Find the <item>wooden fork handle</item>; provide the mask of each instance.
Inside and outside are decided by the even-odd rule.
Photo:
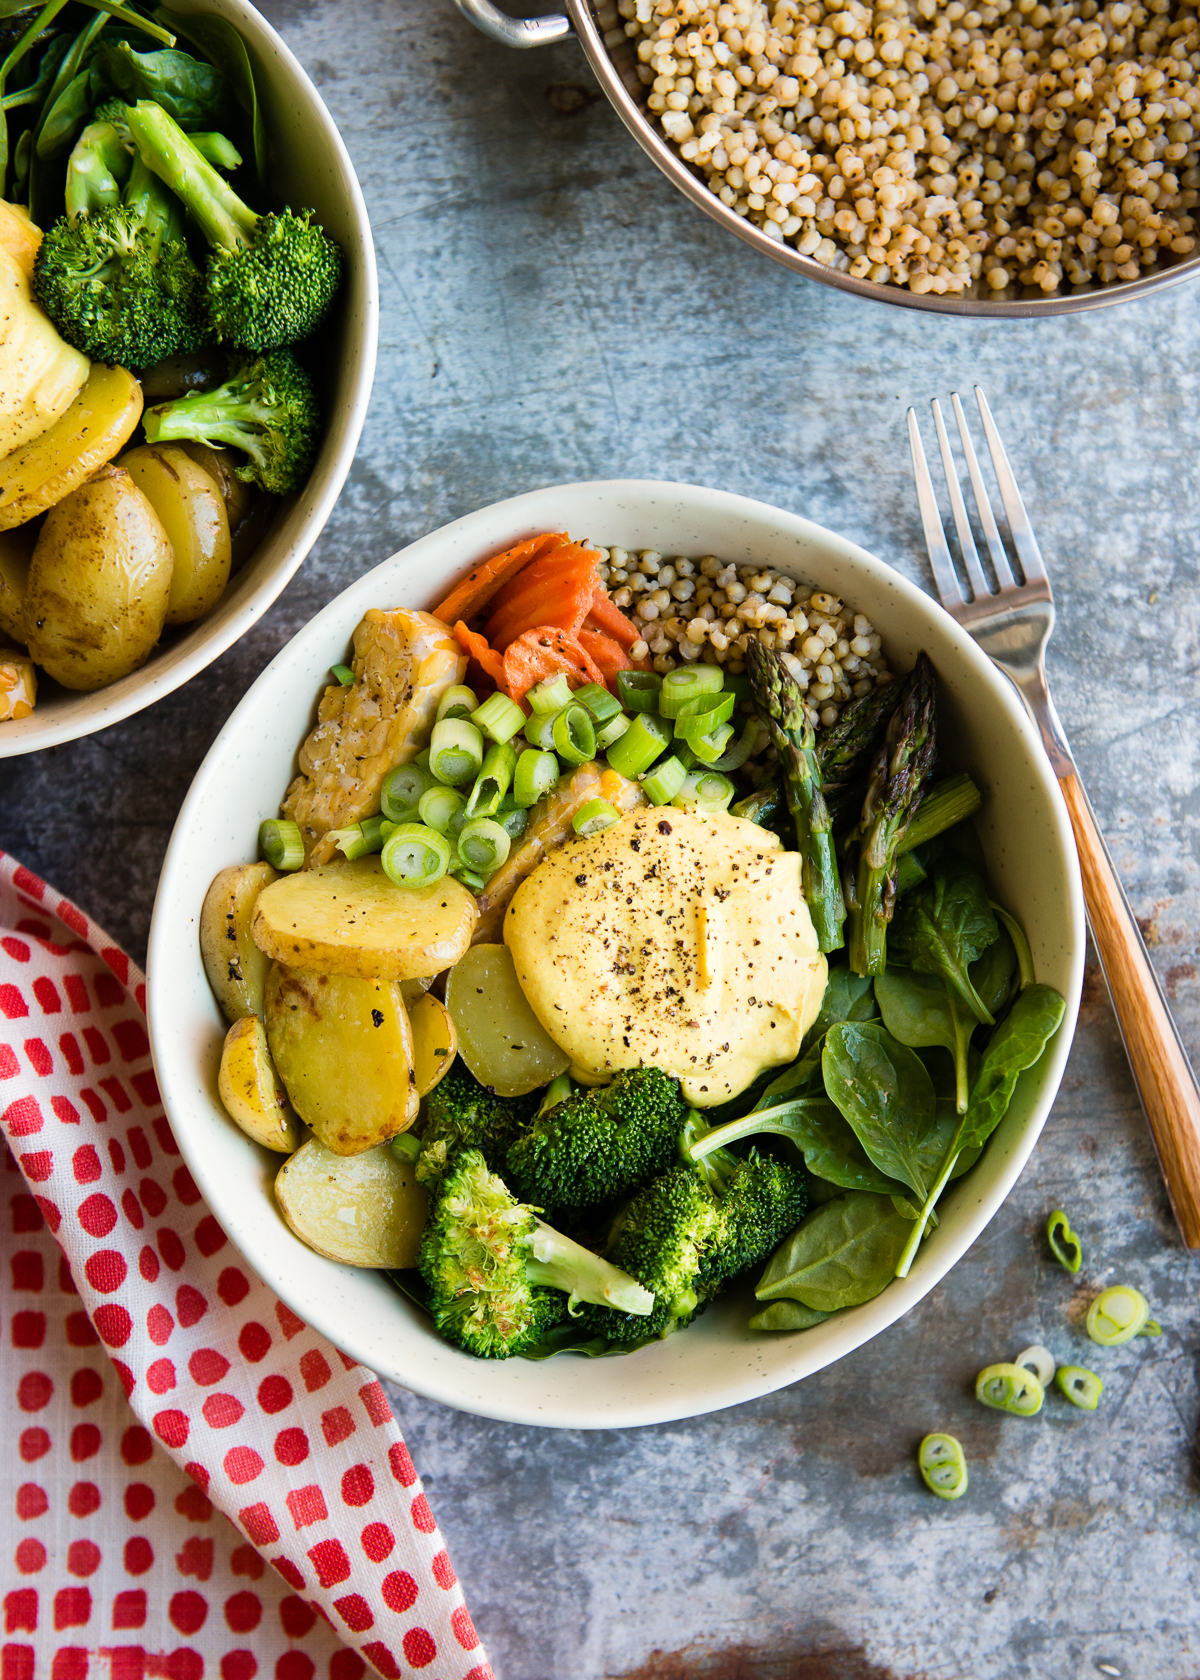
[[[1145,1110],[1176,1219],[1187,1249],[1200,1249],[1200,1091],[1134,917],[1083,786],[1075,774],[1059,777],[1074,832],[1080,861],[1084,897],[1094,942],[1099,954],[1133,1075]]]

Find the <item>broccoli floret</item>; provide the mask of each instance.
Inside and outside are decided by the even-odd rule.
[[[428,1188],[440,1180],[456,1151],[465,1148],[479,1149],[491,1171],[503,1173],[508,1146],[526,1128],[537,1106],[537,1094],[505,1099],[475,1079],[460,1056],[426,1098],[420,1152],[415,1169],[416,1180]]]
[[[538,1118],[507,1152],[507,1174],[519,1193],[565,1223],[572,1223],[584,1210],[613,1203],[670,1166],[675,1157],[678,1134],[687,1109],[677,1081],[654,1067],[618,1071],[610,1085],[579,1090]]]
[[[519,1354],[581,1301],[601,1305],[617,1319],[636,1314],[643,1321],[653,1305],[653,1296],[632,1277],[540,1221],[532,1209],[518,1202],[498,1176],[490,1172],[481,1151],[470,1148],[459,1153],[437,1188],[417,1261],[429,1294],[428,1306],[442,1336],[477,1357],[504,1358]]]
[[[116,127],[101,122],[86,128],[70,159],[68,201],[74,213],[57,221],[46,234],[35,261],[34,294],[64,338],[91,359],[140,370],[172,354],[193,352],[210,340],[202,279],[182,237],[182,212],[155,177],[135,158],[125,172],[125,185],[118,204],[116,174],[122,152]]]
[[[311,381],[290,351],[280,350],[256,357],[246,357],[236,364],[222,385],[211,391],[196,391],[147,410],[142,420],[148,442],[195,441],[214,447],[230,446],[244,453],[248,459],[234,468],[238,477],[282,496],[299,488],[306,479],[320,432],[319,409]]]
[[[767,1257],[806,1214],[808,1198],[806,1174],[785,1162],[761,1156],[753,1151],[747,1160],[738,1160],[720,1195],[721,1228],[702,1258],[701,1285],[718,1285],[743,1273]]]
[[[340,249],[313,220],[311,210],[258,214],[247,206],[166,111],[151,101],[140,101],[127,112],[130,131],[144,163],[183,201],[211,247],[204,282],[211,326],[218,340],[246,349],[262,351],[284,347],[307,337],[326,315],[341,282],[342,258]]]

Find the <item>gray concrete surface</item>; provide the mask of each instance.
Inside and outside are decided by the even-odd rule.
[[[966,323],[869,306],[797,281],[727,238],[665,185],[598,98],[576,48],[515,55],[483,41],[444,0],[272,0],[264,6],[319,83],[354,155],[375,225],[384,299],[378,382],[355,468],[327,530],[300,575],[254,632],[178,695],[98,737],[0,766],[0,843],[72,895],[136,953],[143,953],[158,866],[180,801],[216,729],[275,650],[355,575],[413,538],[470,509],[545,482],[624,474],[692,480],[760,496],[841,530],[919,580],[925,571],[904,443],[905,406],[978,379],[990,392],[1053,571],[1062,615],[1050,659],[1059,706],[1191,1050],[1200,1055],[1198,959],[1200,438],[1200,295],[1193,285],[1137,307],[1040,323]],[[469,1419],[401,1392],[399,1409],[501,1680],[1026,1680],[1191,1680],[1200,1673],[1195,1265],[1180,1251],[1099,974],[1092,964],[1069,1074],[1032,1166],[983,1239],[910,1318],[836,1367],[772,1398],[686,1424],[607,1435],[550,1434]],[[1095,1356],[1108,1381],[1102,1411],[1019,1421],[983,1412],[969,1396],[974,1371],[1037,1337],[1084,1355],[1079,1320],[1091,1288],[1121,1278],[1143,1287],[1166,1328],[1162,1339]],[[970,1498],[946,1507],[923,1493],[912,1466],[916,1440],[935,1426],[958,1433],[972,1461]],[[1047,1261],[1038,1234],[1050,1207],[1065,1204],[1089,1246],[1079,1285]]]

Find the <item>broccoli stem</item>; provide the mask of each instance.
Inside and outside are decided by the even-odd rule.
[[[65,185],[65,207],[71,222],[80,215],[114,207],[122,202],[122,185],[131,177],[131,159],[118,130],[107,121],[90,123],[82,132],[69,157]]]
[[[145,164],[177,195],[197,222],[210,245],[233,251],[249,248],[259,220],[163,108],[151,101],[140,101],[129,109],[129,129]]]
[[[685,1159],[695,1164],[701,1164],[706,1157],[742,1139],[765,1133],[791,1138],[795,1141],[805,1134],[800,1122],[806,1112],[827,1112],[832,1105],[825,1097],[792,1099],[765,1109],[755,1110],[740,1118],[711,1129],[689,1140],[683,1151]]]
[[[648,1316],[654,1305],[654,1295],[629,1275],[537,1219],[525,1258],[525,1273],[530,1284],[552,1287],[569,1294],[572,1306],[581,1301],[641,1316]]]
[[[182,208],[138,155],[135,155],[123,199],[124,204],[133,211],[152,236],[155,256],[166,241],[183,236],[183,219]]]
[[[558,1075],[547,1085],[537,1112],[539,1118],[569,1098],[574,1093],[574,1085],[568,1072]]]

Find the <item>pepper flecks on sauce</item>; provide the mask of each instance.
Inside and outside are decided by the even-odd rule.
[[[747,1087],[761,1070],[794,1060],[804,1033],[818,1014],[828,974],[800,887],[800,860],[752,823],[727,815],[641,809],[601,834],[546,857],[517,889],[504,929],[521,985],[535,1013],[574,1065],[600,1076],[635,1065],[654,1065],[680,1078],[686,1098],[698,1107],[714,1106]]]

